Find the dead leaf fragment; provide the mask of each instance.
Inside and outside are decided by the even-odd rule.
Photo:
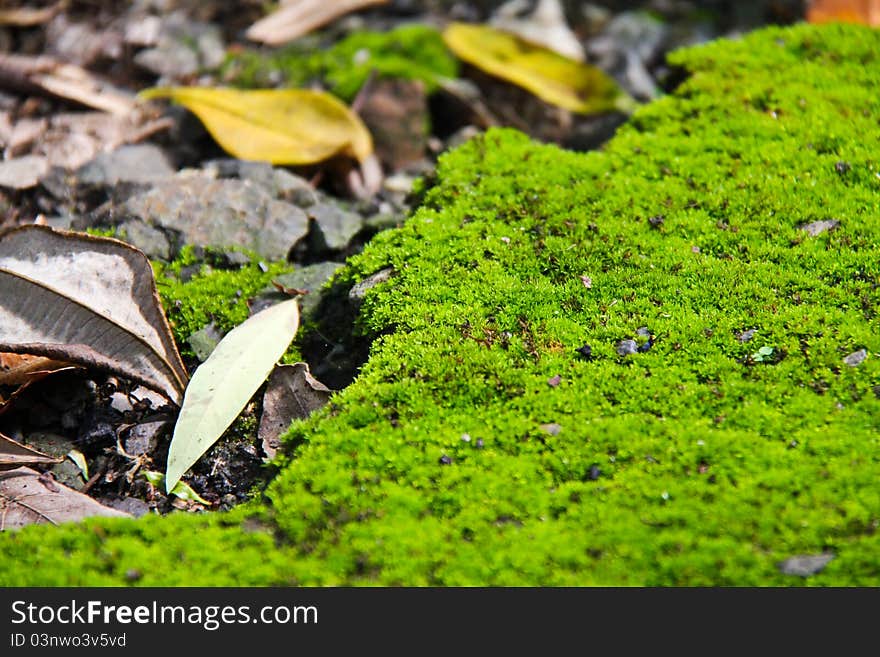
[[[266,390],[263,397],[263,411],[258,431],[264,452],[269,460],[274,458],[280,445],[280,435],[287,430],[293,420],[304,419],[325,405],[333,392],[310,374],[308,364],[304,363],[297,363],[292,365],[282,365],[276,366],[269,378]]]
[[[0,385],[9,386],[15,386],[28,384],[51,373],[72,368],[70,363],[43,357],[25,354],[9,353],[0,353]]]
[[[807,20],[812,23],[843,22],[858,23],[876,27],[880,26],[880,1],[876,0],[811,0],[807,12]]]
[[[17,91],[38,92],[72,101],[82,105],[110,113],[123,116],[132,112],[136,104],[135,99],[130,95],[113,87],[106,81],[77,66],[65,63],[48,56],[39,56],[35,57],[15,54],[0,54],[0,85]]]
[[[487,26],[452,22],[443,32],[444,42],[460,59],[491,75],[521,87],[548,103],[575,113],[589,114],[613,111],[632,112],[636,103],[611,78],[598,68],[569,59],[551,50],[530,43],[518,36],[500,31]]]
[[[339,17],[363,8],[386,3],[389,0],[336,0],[329,2],[325,0],[285,0],[279,9],[253,24],[246,32],[246,38],[270,45],[279,45],[293,40],[329,23]]]
[[[130,515],[102,505],[86,495],[75,491],[55,481],[49,482],[36,471],[26,467],[21,467],[0,473],[0,530],[15,530],[30,524],[58,524],[78,521],[90,516],[123,517],[131,517]]]
[[[74,112],[56,114],[49,119],[21,119],[12,126],[4,142],[4,157],[22,159],[27,155],[43,159],[47,170],[52,166],[74,169],[90,161],[99,153],[111,151],[121,145],[140,141],[159,131],[174,125],[168,117],[154,120],[137,112],[125,116],[115,115],[104,112]],[[14,176],[9,180],[10,186],[23,187],[27,181],[22,172],[13,170],[12,174],[1,172],[7,169],[0,169],[0,180],[5,180],[9,174]],[[35,160],[26,167],[31,171],[31,178],[41,178],[43,165],[39,160]],[[10,166],[14,160],[7,160]]]
[[[177,404],[181,400],[187,376],[160,304],[150,263],[143,253],[121,241],[31,225],[15,229],[0,236],[0,351],[37,355],[106,370],[139,382],[160,392]]]
[[[75,369],[77,367],[68,363],[43,357],[24,354],[0,353],[0,386],[18,386],[9,396],[4,399],[0,396],[0,414],[6,412],[14,400],[32,384],[54,373]]]
[[[239,90],[227,88],[176,87],[147,89],[139,94],[143,99],[168,98],[186,107],[200,119],[219,145],[230,154],[240,159],[265,161],[283,165],[305,165],[320,162],[338,155],[350,156],[362,163],[369,161],[373,151],[372,138],[361,120],[344,103],[328,93],[304,89],[258,90]]]
[[[0,471],[25,465],[48,464],[54,464],[62,462],[64,458],[55,458],[20,443],[0,433]]]
[[[60,2],[48,7],[39,8],[21,7],[10,9],[0,9],[0,25],[19,27],[32,27],[46,23],[54,17],[62,7],[62,3]]]
[[[560,0],[539,0],[532,13],[524,17],[519,16],[519,8],[524,4],[516,0],[512,0],[499,7],[488,23],[494,28],[517,35],[526,40],[554,51],[565,57],[580,62],[585,60],[584,50],[579,40],[568,26]]]

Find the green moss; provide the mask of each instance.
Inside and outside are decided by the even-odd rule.
[[[218,269],[208,264],[213,256],[209,248],[204,258],[197,258],[192,247],[185,247],[178,258],[170,263],[153,262],[159,294],[175,337],[183,355],[188,357],[193,355],[187,344],[187,338],[213,321],[219,332],[224,333],[241,323],[250,316],[247,301],[268,286],[274,278],[292,269],[287,263],[279,262],[266,264],[254,253],[248,254],[252,261],[240,268],[230,269]],[[187,280],[181,280],[181,273],[185,268],[196,269]]]
[[[70,528],[34,527],[0,537],[0,556],[17,568],[0,569],[0,584],[119,584],[130,567],[145,571],[139,584],[680,585],[879,585],[880,445],[880,165],[879,33],[862,27],[769,28],[736,42],[721,42],[673,56],[693,74],[677,92],[641,110],[601,153],[577,154],[535,144],[513,131],[493,131],[446,155],[419,211],[400,229],[379,234],[344,274],[351,282],[390,264],[397,275],[366,295],[360,329],[378,336],[359,378],[316,417],[293,426],[288,436],[289,459],[261,502],[225,515],[141,519],[136,522],[93,521]],[[776,564],[791,555],[834,552],[830,565],[808,579],[782,575]],[[799,226],[824,219],[840,221],[837,228],[812,237]],[[620,357],[617,342],[633,338],[644,350]],[[862,348],[868,356],[856,367],[843,358]]]
[[[436,89],[439,78],[457,76],[457,63],[443,43],[439,33],[433,28],[417,24],[397,28],[388,32],[355,32],[329,48],[304,49],[301,45],[294,45],[270,55],[253,52],[243,52],[230,56],[225,66],[225,77],[237,85],[246,88],[277,86],[280,79],[286,86],[300,87],[319,79],[336,95],[348,101],[352,100],[373,70],[379,77],[398,78],[423,81],[429,93]]]

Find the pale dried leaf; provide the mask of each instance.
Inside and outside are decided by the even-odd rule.
[[[187,388],[170,446],[166,474],[166,491],[171,491],[184,473],[227,429],[268,376],[294,337],[299,325],[298,299],[291,299],[270,307],[254,315],[226,335],[203,364],[198,367]]]
[[[136,102],[133,96],[113,87],[107,82],[77,66],[65,63],[48,56],[30,56],[14,54],[0,54],[0,85],[16,90],[31,92],[36,91],[75,102],[86,106],[113,114],[124,116],[134,111]]]
[[[386,3],[389,0],[337,0],[329,2],[325,0],[286,0],[279,9],[253,24],[246,32],[247,38],[270,45],[279,45],[293,40],[329,23],[339,17],[363,8]]]
[[[4,470],[10,468],[16,468],[24,465],[45,464],[54,464],[62,462],[64,458],[55,458],[18,442],[0,432],[0,470]]]
[[[49,119],[21,119],[12,126],[5,144],[4,157],[9,158],[30,155],[43,158],[52,166],[74,169],[93,159],[98,153],[111,151],[124,144],[139,142],[153,134],[172,125],[172,121],[167,118],[155,120],[139,112],[124,116],[114,115],[102,112],[58,113]]]
[[[187,376],[160,304],[150,263],[142,252],[120,241],[30,225],[13,230],[0,237],[0,350],[37,355],[106,370],[141,383],[162,393],[177,404],[181,399]]]
[[[532,13],[525,17],[518,16],[518,9],[522,3],[518,0],[514,0],[500,7],[488,22],[492,27],[515,34],[530,42],[553,50],[561,55],[579,62],[585,61],[585,53],[581,42],[568,26],[560,0],[540,0]]]
[[[19,27],[31,27],[44,24],[53,18],[62,7],[62,3],[58,2],[48,7],[39,8],[25,7],[21,7],[10,9],[0,9],[0,25]]]
[[[15,530],[30,524],[57,524],[79,521],[87,517],[100,516],[123,518],[130,515],[102,505],[86,495],[75,491],[27,467],[22,467],[0,473],[0,530]]]
[[[263,398],[263,409],[258,432],[264,452],[269,459],[274,458],[280,443],[279,438],[288,428],[293,420],[304,419],[328,403],[332,391],[311,375],[308,364],[303,362],[290,365],[277,365],[269,378]]]

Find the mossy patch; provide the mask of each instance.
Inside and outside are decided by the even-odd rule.
[[[372,72],[381,77],[423,81],[429,93],[436,89],[440,78],[456,76],[458,67],[456,61],[446,48],[439,33],[429,26],[415,24],[403,26],[387,32],[355,32],[329,47],[304,50],[301,46],[293,45],[271,55],[254,52],[243,52],[230,56],[225,66],[225,77],[235,84],[245,88],[276,86],[281,83],[287,86],[302,87],[314,80],[321,80],[330,91],[347,101],[351,101]]]
[[[292,269],[287,263],[261,261],[256,253],[245,254],[249,260],[246,264],[218,267],[216,263],[225,257],[224,253],[209,249],[197,256],[193,247],[184,247],[179,257],[170,263],[154,262],[157,287],[171,327],[182,354],[187,357],[194,356],[187,344],[188,337],[213,322],[219,333],[224,333],[246,320],[249,315],[248,300],[268,286],[274,278]]]
[[[72,528],[34,527],[0,537],[0,555],[16,568],[0,569],[0,584],[123,584],[128,570],[139,569],[138,584],[681,585],[878,585],[880,439],[880,136],[879,130],[880,33],[857,26],[769,28],[735,42],[721,42],[673,55],[692,75],[677,92],[639,111],[602,153],[577,154],[535,144],[513,131],[493,131],[445,156],[421,207],[403,228],[379,234],[343,274],[352,282],[390,265],[396,275],[367,294],[360,317],[361,330],[378,336],[359,378],[318,415],[291,428],[287,443],[291,453],[263,500],[225,515],[89,522]],[[783,575],[776,565],[788,556],[828,552],[836,558],[809,579]],[[812,236],[803,225],[838,220],[837,227]],[[846,357],[864,348],[867,356],[856,366]]]

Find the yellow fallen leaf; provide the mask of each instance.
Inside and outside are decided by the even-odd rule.
[[[457,57],[487,73],[522,87],[546,102],[576,113],[589,114],[617,110],[630,113],[637,104],[611,78],[598,68],[572,60],[550,50],[526,41],[518,36],[485,26],[453,22],[445,29],[442,36],[447,46]]]
[[[261,160],[280,165],[305,165],[320,162],[337,155],[348,155],[364,163],[373,152],[372,138],[363,123],[342,101],[324,92],[301,89],[267,90],[240,90],[225,88],[175,87],[146,89],[138,95],[143,99],[168,98],[186,107],[198,117],[220,146],[234,157],[250,160]]]

